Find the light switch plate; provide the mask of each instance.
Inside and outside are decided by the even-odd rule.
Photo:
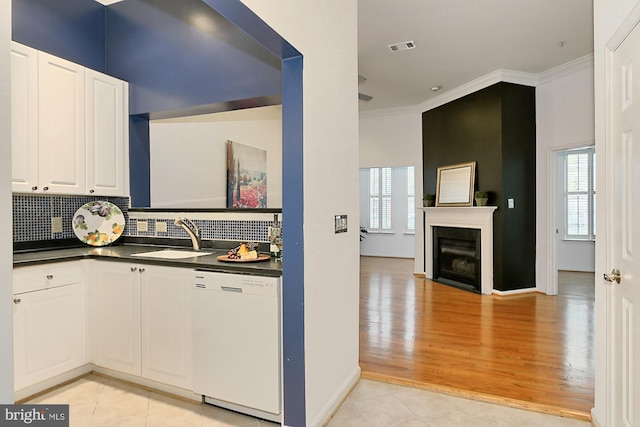
[[[138,220],[136,225],[137,227],[137,231],[142,232],[147,232],[148,230],[148,222],[146,221]]]
[[[513,209],[515,206],[514,200],[513,198],[509,198],[508,201],[508,207],[509,209]]]
[[[63,232],[63,228],[62,217],[52,217],[51,220],[51,229],[52,233],[61,233]]]
[[[347,215],[335,215],[335,233],[342,233],[347,232]]]

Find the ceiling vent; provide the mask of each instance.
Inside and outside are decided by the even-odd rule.
[[[411,40],[412,41],[407,41],[405,42],[388,45],[389,49],[393,52],[396,52],[400,51],[413,49],[416,47],[415,42]]]

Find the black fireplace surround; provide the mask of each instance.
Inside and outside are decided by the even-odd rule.
[[[445,284],[476,293],[481,293],[481,229],[449,227],[433,227],[433,280]]]

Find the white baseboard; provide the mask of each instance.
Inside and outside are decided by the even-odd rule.
[[[591,423],[596,427],[603,427],[606,425],[600,421],[596,414],[595,408],[592,408],[590,412],[591,414]]]
[[[519,294],[526,293],[537,292],[537,288],[533,287],[535,288],[515,289],[517,290],[502,291],[494,289],[493,289],[492,293],[502,296]]]
[[[202,402],[202,395],[196,394],[193,391],[169,385],[134,375],[120,372],[106,368],[93,365],[93,372],[111,377],[139,385],[153,390],[157,390],[166,393],[177,396],[200,403]]]
[[[69,381],[73,380],[79,377],[89,373],[92,371],[92,364],[86,364],[56,376],[26,387],[20,390],[14,391],[14,401],[19,401],[47,390]]]
[[[359,381],[361,370],[358,365],[352,373],[339,388],[333,396],[327,403],[324,408],[313,421],[310,425],[314,427],[326,425],[334,414],[342,404],[353,388]]]

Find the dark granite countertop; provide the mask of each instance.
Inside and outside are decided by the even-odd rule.
[[[190,248],[154,245],[134,244],[124,244],[102,247],[80,247],[18,252],[13,254],[13,266],[15,267],[83,259],[97,259],[111,261],[128,262],[187,268],[211,271],[259,275],[277,277],[282,276],[282,263],[271,259],[267,261],[251,262],[226,262],[217,260],[217,256],[226,255],[227,251],[223,249],[204,248],[203,252],[211,252],[211,255],[193,257],[177,259],[170,259],[136,256],[132,254],[168,249],[179,250],[191,250]]]

